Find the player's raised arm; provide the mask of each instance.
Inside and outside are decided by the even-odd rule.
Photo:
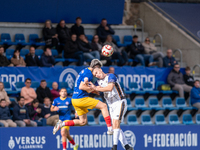
[[[89,86],[88,86],[86,82],[81,81],[80,86],[79,84],[79,89],[82,90],[87,91],[88,93],[92,93],[90,92],[95,91]]]
[[[102,92],[109,92],[113,90],[114,84],[115,83],[109,83],[106,87],[102,87],[98,86],[94,89],[97,91]]]

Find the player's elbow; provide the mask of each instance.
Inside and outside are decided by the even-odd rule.
[[[80,125],[81,126],[85,126],[87,124],[87,120],[81,120]]]

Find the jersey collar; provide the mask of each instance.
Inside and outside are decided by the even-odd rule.
[[[61,100],[64,100],[68,97],[63,98],[60,97]]]

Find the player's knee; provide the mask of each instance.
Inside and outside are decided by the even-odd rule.
[[[67,137],[67,135],[65,131],[63,130],[61,130],[61,136],[63,137]]]
[[[107,109],[107,105],[104,103],[102,103],[102,109]]]

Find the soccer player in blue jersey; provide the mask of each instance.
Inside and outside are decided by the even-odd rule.
[[[97,68],[101,68],[102,67],[102,63],[97,59],[93,59],[90,65],[90,67],[83,69],[79,74],[76,79],[74,90],[72,98],[72,104],[74,107],[79,117],[79,119],[75,119],[71,121],[60,123],[58,123],[55,127],[55,132],[57,132],[61,127],[66,126],[82,126],[86,125],[87,121],[87,115],[88,109],[92,109],[97,108],[95,109],[100,109],[107,125],[108,129],[107,134],[112,134],[113,132],[112,128],[111,119],[109,115],[108,109],[106,104],[100,101],[93,98],[89,97],[89,93],[93,92],[93,89],[88,86],[92,80],[93,78],[92,70],[97,67]]]
[[[62,122],[67,122],[71,120],[72,120],[71,117],[71,109],[72,107],[71,98],[67,98],[67,90],[64,88],[62,88],[59,93],[60,95],[60,97],[59,97],[55,99],[54,99],[53,103],[51,107],[51,111],[57,111],[59,115],[59,119],[60,119],[58,123],[64,121]],[[70,135],[69,130],[69,126],[65,126],[61,128],[61,134],[62,138],[63,150],[66,150],[67,145],[66,140],[68,139],[71,144],[73,145],[75,145],[75,143],[73,139]],[[77,145],[75,146],[74,146],[74,150],[78,150],[78,145]],[[53,132],[54,134],[57,132]]]

